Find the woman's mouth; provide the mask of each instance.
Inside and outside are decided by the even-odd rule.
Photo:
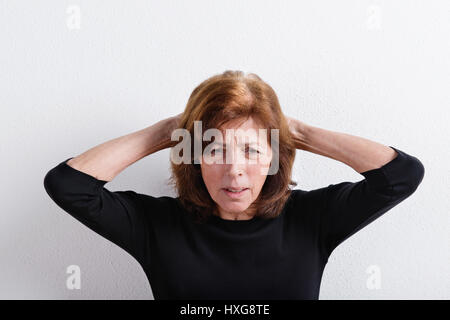
[[[228,196],[232,198],[238,198],[242,196],[248,189],[248,188],[233,189],[227,188],[225,188],[223,189]]]

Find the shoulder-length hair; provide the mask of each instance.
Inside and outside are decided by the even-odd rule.
[[[270,146],[271,134],[271,129],[279,129],[278,144],[279,165],[276,174],[268,175],[257,199],[250,205],[257,209],[255,215],[262,218],[275,218],[280,214],[291,192],[290,186],[297,186],[296,182],[291,179],[291,173],[296,153],[296,149],[286,119],[281,110],[277,95],[272,88],[257,75],[253,73],[244,74],[244,72],[227,70],[221,74],[217,74],[200,83],[192,92],[180,120],[178,128],[186,129],[192,138],[194,135],[194,121],[201,121],[202,133],[211,128],[219,128],[230,120],[254,118],[268,133],[268,142]],[[194,143],[191,143],[191,162],[176,164],[171,160],[171,175],[168,182],[174,186],[178,193],[179,201],[186,211],[192,214],[197,222],[203,221],[217,211],[217,205],[211,197],[203,181],[200,164],[194,163]],[[202,154],[206,144],[202,141]]]

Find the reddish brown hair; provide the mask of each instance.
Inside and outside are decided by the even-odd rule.
[[[269,145],[271,140],[270,129],[279,129],[279,153],[272,156],[279,156],[279,168],[276,174],[267,176],[259,196],[251,205],[257,209],[255,216],[266,218],[273,218],[278,216],[290,194],[290,186],[297,186],[296,182],[291,179],[291,173],[296,151],[286,119],[283,114],[276,94],[270,86],[254,73],[245,74],[241,71],[232,71],[228,70],[220,74],[214,75],[201,83],[194,89],[189,98],[179,123],[179,127],[188,130],[191,136],[194,137],[194,121],[202,121],[202,133],[211,128],[219,128],[228,121],[237,119],[245,121],[251,116],[260,126],[268,131],[268,139]],[[192,142],[191,163],[176,164],[171,161],[172,174],[169,180],[174,186],[178,193],[179,199],[184,208],[195,216],[197,221],[202,221],[217,211],[217,206],[211,197],[203,181],[199,164],[194,164],[194,147]],[[206,143],[202,142],[203,149]]]

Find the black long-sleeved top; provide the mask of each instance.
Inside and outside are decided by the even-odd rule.
[[[140,263],[148,279],[155,299],[318,299],[323,270],[332,251],[346,239],[411,195],[422,181],[424,174],[424,166],[417,158],[391,146],[397,153],[397,157],[381,167],[361,173],[365,179],[357,182],[343,182],[308,191],[297,189],[293,190],[280,215],[276,218],[268,220],[256,217],[249,220],[226,220],[214,215],[204,224],[196,224],[182,207],[178,198],[166,196],[156,197],[131,191],[111,191],[104,187],[107,182],[72,168],[66,163],[71,157],[60,163],[46,174],[44,181],[45,190],[54,202],[66,212],[97,233],[124,249]]]

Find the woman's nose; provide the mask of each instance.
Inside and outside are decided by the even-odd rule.
[[[244,170],[242,166],[243,165],[235,164],[237,163],[233,163],[228,166],[228,172],[230,176],[238,176],[243,174]]]
[[[229,149],[226,151],[231,153],[226,157],[225,162],[227,168],[230,175],[241,175],[244,171],[246,163],[245,162],[245,157],[240,150],[235,150]]]

